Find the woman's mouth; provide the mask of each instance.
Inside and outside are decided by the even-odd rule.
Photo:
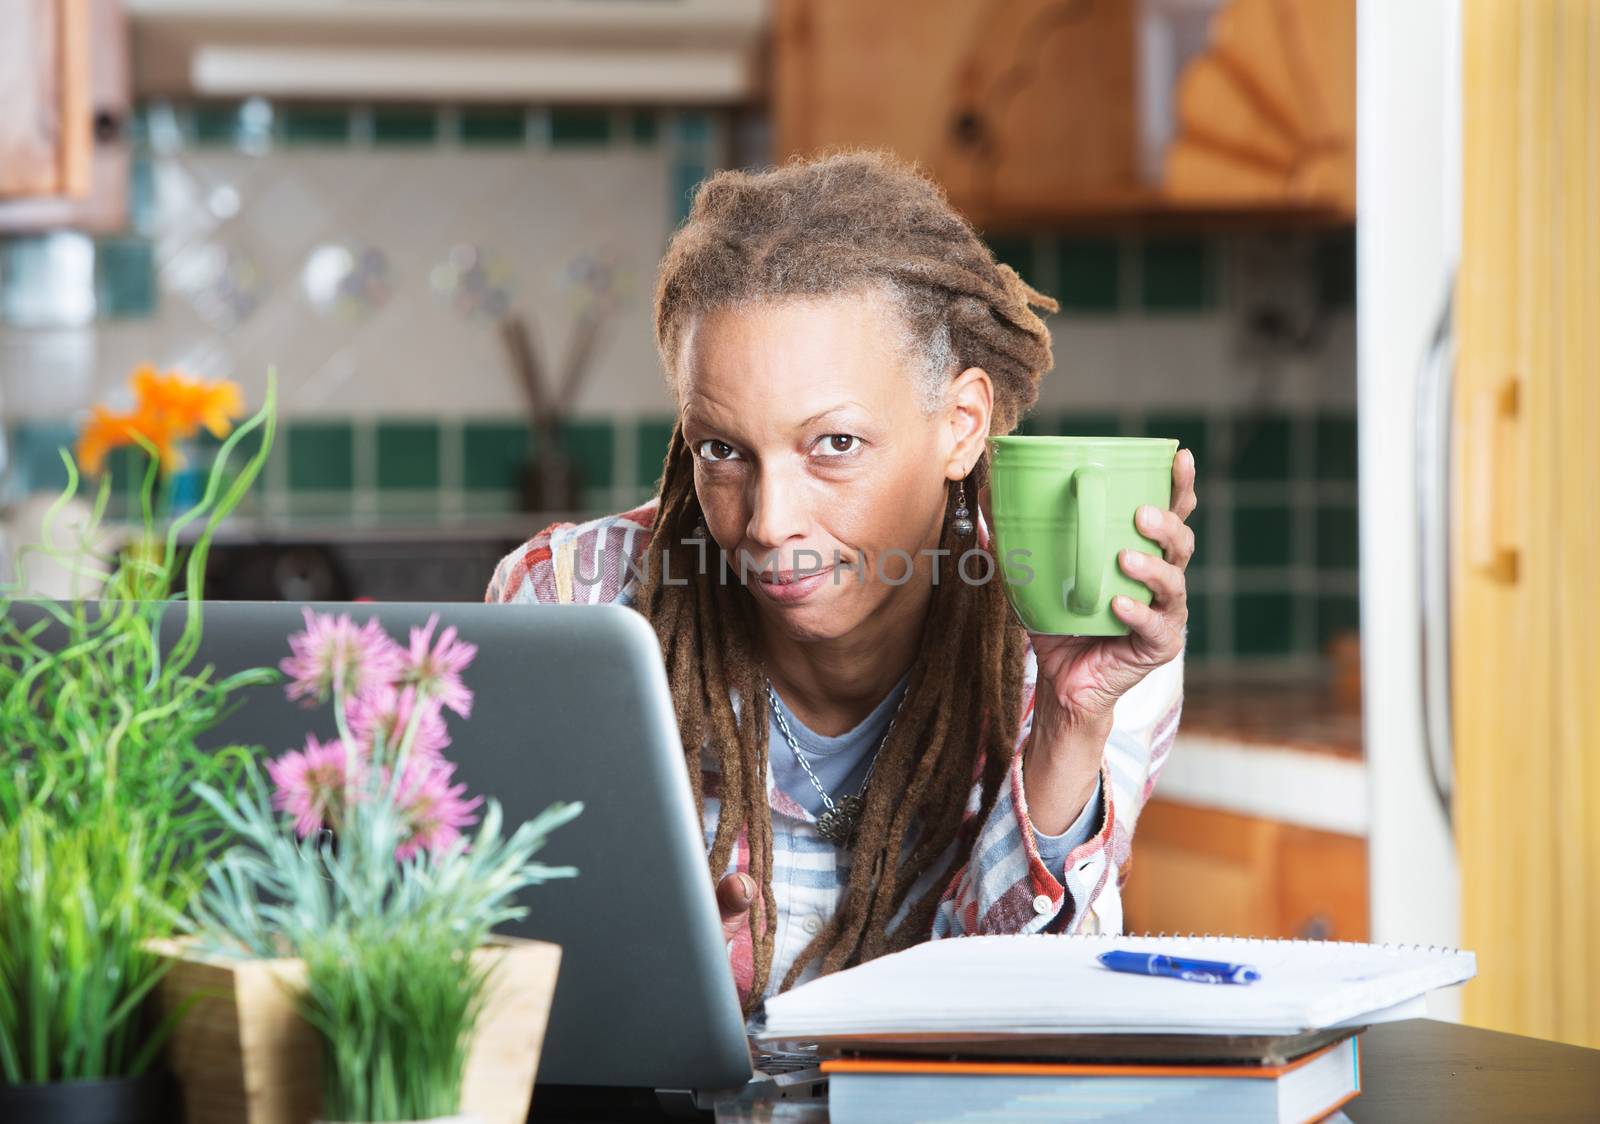
[[[759,574],[753,585],[762,595],[778,604],[791,604],[805,600],[821,587],[829,578],[833,571],[831,566],[821,570],[808,569],[796,571],[774,572],[769,571]]]

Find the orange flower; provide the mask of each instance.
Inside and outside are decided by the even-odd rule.
[[[183,460],[176,443],[194,437],[203,426],[219,439],[232,430],[232,419],[246,412],[242,394],[237,384],[227,380],[207,381],[187,378],[175,371],[163,374],[147,363],[134,370],[131,380],[138,401],[133,412],[124,414],[113,413],[102,406],[93,406],[90,419],[80,434],[76,455],[81,469],[91,475],[100,473],[110,449],[128,445],[138,445],[140,435],[154,446],[164,471],[181,467]]]
[[[218,438],[225,437],[232,427],[231,419],[243,415],[245,411],[243,396],[238,385],[225,379],[209,382],[188,378],[175,371],[160,374],[153,366],[145,365],[137,369],[133,376],[133,384],[139,403],[139,413],[147,412],[163,417],[174,433],[181,438],[192,437],[202,425]]]

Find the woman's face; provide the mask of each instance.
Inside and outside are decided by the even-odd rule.
[[[993,392],[987,374],[975,368],[960,373],[940,407],[927,413],[913,367],[900,342],[900,314],[885,297],[869,294],[796,299],[718,310],[702,317],[686,344],[681,387],[684,436],[694,457],[695,487],[708,529],[752,592],[765,624],[796,640],[838,639],[892,606],[918,604],[927,597],[931,560],[946,514],[947,480],[961,478],[978,459],[988,427]],[[915,568],[906,581],[908,557]]]

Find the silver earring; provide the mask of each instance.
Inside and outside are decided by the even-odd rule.
[[[974,525],[967,507],[964,491],[964,480],[958,483],[958,491],[952,524],[953,529],[959,537],[965,537],[973,533]]]

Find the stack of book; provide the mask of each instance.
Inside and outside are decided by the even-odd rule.
[[[770,1048],[815,1047],[828,1057],[830,1119],[835,1123],[956,1120],[1079,1119],[1197,1120],[1202,1119],[1320,1120],[1360,1093],[1359,1031],[1372,1023],[1422,1015],[1426,992],[1470,979],[1476,968],[1472,953],[1443,949],[1318,942],[1094,936],[993,936],[931,942],[800,986],[768,1001],[758,1041]],[[1110,970],[1100,955],[1112,951],[1248,965],[1258,977],[1247,983],[1226,983]]]

